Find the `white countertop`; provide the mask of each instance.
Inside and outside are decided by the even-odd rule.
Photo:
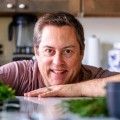
[[[57,97],[45,98],[29,97],[17,97],[20,101],[20,111],[14,112],[5,112],[7,111],[0,112],[0,120],[116,120],[118,119],[108,118],[81,118],[78,116],[74,114],[68,113],[65,108],[61,107],[60,102],[61,104],[62,100],[75,99],[84,99],[83,97],[81,98],[65,98]]]

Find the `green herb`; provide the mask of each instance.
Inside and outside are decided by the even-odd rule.
[[[67,100],[63,102],[63,105],[67,106],[68,110],[69,111],[76,114],[80,115],[82,117],[89,117],[104,116],[108,116],[107,104],[106,103],[106,98],[102,97],[98,98],[83,99],[71,100]]]
[[[16,97],[15,96],[15,92],[11,87],[0,82],[0,101],[1,101],[8,99]]]

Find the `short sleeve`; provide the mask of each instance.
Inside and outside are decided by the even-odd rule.
[[[120,74],[120,73],[116,72],[112,72],[108,70],[104,70],[104,69],[100,67],[100,68],[92,66],[87,65],[83,65],[82,67],[82,71],[84,75],[82,76],[85,78],[82,78],[87,80],[88,79],[92,79],[103,78],[115,75]]]

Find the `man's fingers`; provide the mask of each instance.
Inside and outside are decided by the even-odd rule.
[[[50,88],[44,87],[46,88],[42,88],[35,90],[25,93],[24,92],[24,96],[33,97],[38,96],[38,95],[46,92],[52,90]]]
[[[48,92],[44,92],[38,95],[38,97],[53,97],[58,96],[57,93],[58,92],[52,91],[46,91]]]

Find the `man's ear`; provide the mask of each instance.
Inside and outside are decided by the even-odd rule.
[[[34,46],[34,52],[35,56],[38,56],[39,55],[39,51],[38,47]]]

